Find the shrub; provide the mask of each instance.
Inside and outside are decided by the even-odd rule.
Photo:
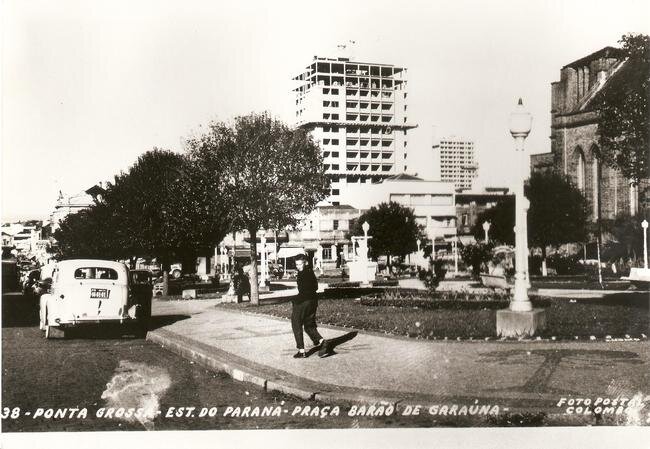
[[[465,263],[472,266],[472,273],[475,278],[478,278],[480,274],[482,265],[488,262],[492,257],[493,244],[491,242],[486,244],[482,242],[476,242],[478,243],[465,245],[460,248],[461,257]]]
[[[430,270],[427,271],[424,279],[424,283],[428,291],[431,293],[435,292],[440,283],[445,277],[447,271],[444,260],[436,259],[432,264],[433,268],[433,272]]]
[[[547,259],[547,264],[549,268],[555,269],[558,275],[568,275],[583,274],[585,273],[585,269],[584,265],[580,264],[579,261],[581,259],[579,255],[566,255],[557,253],[549,256]]]
[[[452,291],[448,292],[438,292],[434,294],[411,290],[394,289],[388,290],[380,294],[373,294],[361,297],[360,304],[367,306],[384,306],[402,308],[419,308],[427,310],[445,309],[448,310],[496,310],[508,307],[510,300],[510,295],[503,293],[478,294],[474,293]],[[542,305],[540,301],[536,300],[536,305]]]

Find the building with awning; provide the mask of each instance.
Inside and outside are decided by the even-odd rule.
[[[301,246],[294,246],[290,247],[281,247],[278,251],[277,258],[285,259],[298,256],[298,255],[305,254],[305,249]]]

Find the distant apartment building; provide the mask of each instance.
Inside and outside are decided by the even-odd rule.
[[[440,168],[440,180],[443,182],[453,182],[458,190],[472,190],[473,181],[477,174],[477,166],[474,156],[474,142],[470,140],[456,137],[445,137],[436,142],[438,147]]]
[[[313,62],[293,79],[301,83],[294,89],[296,124],[312,133],[313,137],[321,146],[326,172],[332,180],[329,202],[339,205],[341,193],[349,184],[369,184],[406,171],[408,167],[408,130],[416,126],[408,122],[406,68],[385,64],[356,62],[344,57],[328,58],[315,56]]]

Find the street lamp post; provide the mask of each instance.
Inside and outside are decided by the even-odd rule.
[[[648,270],[648,256],[647,239],[647,235],[648,221],[644,219],[642,223],[643,232],[644,248],[644,269]]]
[[[458,235],[454,236],[453,244],[454,256],[454,277],[458,277],[458,247],[457,236]]]
[[[262,233],[260,241],[261,241],[261,256],[260,277],[258,285],[259,285],[260,291],[268,291],[267,278],[268,280],[268,263],[266,251],[266,239],[265,232],[266,232],[263,228],[261,231]],[[256,269],[256,265],[255,267],[252,269]]]
[[[546,326],[546,317],[545,310],[540,308],[533,309],[532,304],[528,296],[527,264],[528,260],[526,216],[529,202],[524,195],[524,181],[528,174],[527,160],[524,150],[524,142],[531,129],[532,119],[531,115],[524,110],[522,101],[520,98],[516,111],[510,115],[510,131],[516,143],[517,164],[521,173],[521,178],[517,180],[515,188],[516,204],[515,208],[516,270],[513,298],[508,309],[497,310],[496,319],[497,335],[504,337],[524,337],[534,335],[537,330],[542,329]]]
[[[526,271],[527,261],[527,228],[526,224],[527,216],[526,199],[524,193],[524,185],[527,169],[524,165],[526,161],[524,146],[524,142],[530,132],[532,123],[532,116],[524,108],[523,103],[520,98],[517,107],[510,117],[510,131],[515,141],[518,163],[522,178],[517,181],[515,192],[516,198],[515,212],[516,216],[515,224],[516,242],[516,269],[513,301],[510,305],[510,311],[532,311],[532,304],[528,297],[528,283]]]
[[[489,231],[491,226],[490,222],[486,221],[485,221],[482,226],[482,227],[484,231],[484,242],[487,244],[489,240]]]
[[[431,256],[434,261],[436,260],[436,249],[435,245],[436,241],[436,230],[435,226],[432,226],[431,229],[432,250],[432,254]]]

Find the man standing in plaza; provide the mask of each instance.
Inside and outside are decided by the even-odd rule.
[[[305,353],[304,344],[303,328],[313,343],[315,348],[320,346],[319,356],[323,357],[329,354],[329,343],[318,333],[316,322],[316,312],[318,304],[316,293],[318,289],[318,283],[315,275],[312,269],[307,264],[307,257],[303,254],[297,256],[296,261],[296,267],[298,271],[297,280],[298,294],[292,301],[292,318],[291,316],[292,327],[298,351],[293,358],[306,358],[307,354]]]

